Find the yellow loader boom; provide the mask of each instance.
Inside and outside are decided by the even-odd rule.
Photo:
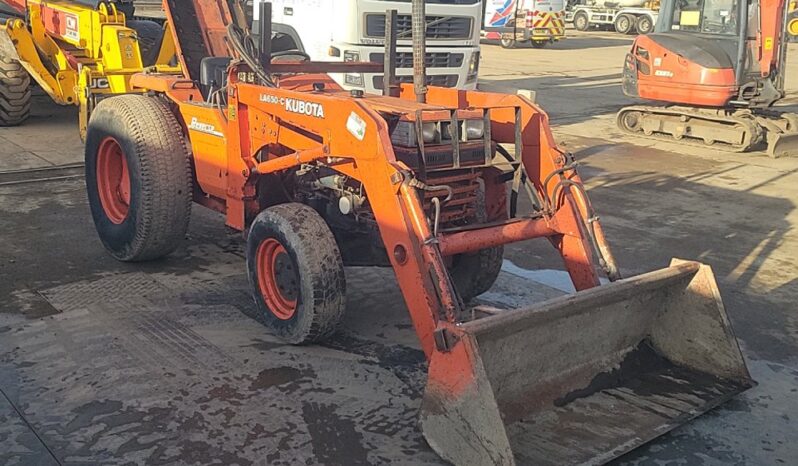
[[[28,118],[30,107],[30,87],[31,77],[57,104],[80,106],[80,135],[84,135],[89,115],[98,100],[111,95],[138,92],[130,86],[130,77],[148,67],[157,66],[161,72],[179,72],[179,67],[169,67],[175,53],[171,34],[164,34],[164,27],[153,21],[128,20],[126,14],[132,14],[132,4],[128,1],[106,2],[97,1],[29,0],[25,2],[11,1],[6,3],[19,12],[19,15],[4,15],[0,25],[0,126],[20,125]]]

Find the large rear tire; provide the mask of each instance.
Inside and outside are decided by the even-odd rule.
[[[16,59],[5,58],[0,58],[0,126],[16,126],[21,124],[29,118],[30,112],[32,91],[29,74]]]
[[[102,100],[93,112],[88,126],[85,150],[86,182],[90,207],[97,231],[104,246],[115,259],[127,262],[154,260],[173,252],[184,238],[188,227],[191,208],[192,182],[189,157],[180,125],[166,104],[157,98],[138,95],[123,95]]]
[[[159,55],[164,33],[164,28],[159,24],[153,21],[147,20],[128,20],[126,26],[136,31],[143,65],[147,67],[155,65]]]
[[[332,232],[322,217],[310,207],[297,203],[287,203],[274,206],[262,211],[251,225],[247,241],[246,257],[249,282],[258,311],[256,318],[286,342],[293,344],[315,343],[331,336],[336,330],[345,310],[345,277],[342,257]]]

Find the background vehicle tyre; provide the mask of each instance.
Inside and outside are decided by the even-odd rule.
[[[654,24],[649,16],[643,15],[638,18],[636,24],[636,29],[637,33],[642,35],[652,33]]]
[[[17,60],[4,57],[0,59],[0,126],[16,126],[21,124],[29,118],[31,103],[31,88],[30,77],[28,73]]]
[[[516,44],[517,45],[515,40],[510,38],[510,35],[503,35],[501,39],[501,44],[502,48],[507,49],[512,49],[516,48]]]
[[[547,46],[549,42],[547,41],[533,41],[535,40],[531,41],[530,42],[533,48],[540,49],[542,49],[546,47],[546,44]]]
[[[633,32],[635,28],[635,19],[633,16],[622,14],[617,17],[614,22],[614,27],[615,31],[621,34],[629,34]]]
[[[250,227],[246,250],[247,269],[250,285],[258,311],[257,319],[287,342],[297,344],[317,342],[331,336],[336,330],[345,310],[345,279],[343,263],[338,246],[329,227],[321,216],[310,207],[297,203],[288,203],[271,207],[260,213]]]
[[[590,27],[590,22],[588,16],[585,12],[578,12],[574,17],[573,23],[576,30],[581,31],[587,31]]]
[[[143,65],[146,67],[155,65],[156,64],[164,34],[164,30],[162,26],[156,22],[147,20],[130,20],[126,22],[126,26],[136,31]]]
[[[90,207],[97,231],[103,244],[113,257],[121,261],[145,261],[159,258],[173,252],[186,235],[191,209],[192,183],[190,161],[180,125],[165,103],[156,98],[139,95],[123,95],[102,100],[92,114],[88,127],[85,150],[86,183]]]

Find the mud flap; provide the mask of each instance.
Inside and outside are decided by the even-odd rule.
[[[456,465],[573,464],[603,464],[669,431],[754,385],[729,323],[711,269],[701,263],[674,261],[671,267],[546,302],[533,307],[504,312],[448,329],[448,346],[435,352],[431,358],[428,382],[422,405],[421,424],[425,437],[436,452]]]
[[[791,156],[798,156],[798,132],[794,133],[784,133],[769,135],[768,148],[768,155],[772,158],[777,158]]]

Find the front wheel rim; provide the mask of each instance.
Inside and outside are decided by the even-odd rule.
[[[294,262],[283,245],[275,239],[269,237],[259,245],[256,255],[256,262],[259,290],[268,309],[280,320],[289,320],[295,315],[298,306],[299,286],[298,270]]]
[[[123,223],[129,214],[131,198],[131,188],[130,175],[126,158],[121,145],[112,137],[108,137],[100,143],[97,155],[96,170],[97,187],[101,205],[105,214],[110,221],[117,225]]]

